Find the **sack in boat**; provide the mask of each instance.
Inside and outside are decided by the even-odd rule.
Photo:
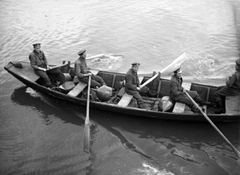
[[[75,84],[71,81],[66,81],[66,82],[62,84],[63,88],[67,91],[68,91],[72,90],[75,86]]]
[[[96,92],[97,96],[100,101],[106,101],[110,100],[110,99],[112,95],[112,88],[105,85],[102,86],[96,90]]]
[[[96,90],[91,88],[90,91],[90,100],[93,101],[100,101],[98,98]],[[85,88],[82,92],[81,98],[86,99],[87,99],[87,88]]]
[[[172,108],[173,107],[173,103],[171,101],[169,96],[164,96],[159,102],[158,107],[159,111],[165,112],[169,112]]]
[[[14,67],[19,68],[23,68],[22,64],[19,62],[10,62]]]

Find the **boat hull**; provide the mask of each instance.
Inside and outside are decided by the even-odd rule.
[[[178,121],[199,122],[207,122],[207,121],[202,114],[196,114],[182,113],[180,114],[168,112],[164,112],[142,109],[131,107],[121,107],[117,105],[104,102],[90,101],[90,108],[95,109],[101,110],[114,113],[118,113],[129,116],[145,117],[166,120]],[[4,68],[12,75],[17,79],[27,86],[37,91],[45,94],[57,99],[79,106],[86,106],[86,99],[76,97],[72,97],[58,91],[52,90],[41,85],[36,82],[38,78],[34,73],[31,69],[29,63],[21,62],[23,64],[24,70],[14,67],[12,63],[7,64]],[[208,117],[214,122],[236,122],[240,121],[240,114],[208,114]],[[118,75],[120,73],[111,73]],[[124,73],[119,75],[124,76]]]

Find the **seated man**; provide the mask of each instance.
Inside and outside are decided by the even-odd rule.
[[[179,67],[176,71],[175,69],[173,76],[171,77],[170,86],[170,97],[173,101],[174,102],[178,102],[186,104],[194,113],[198,113],[200,112],[197,107],[195,107],[193,103],[191,101],[187,96],[185,93],[186,91],[182,86],[183,79],[182,78],[182,72],[180,68]],[[195,91],[187,91],[188,94],[198,103],[202,106],[203,105],[209,105],[212,103],[208,102],[204,102],[200,97],[199,94]]]
[[[101,86],[106,85],[106,84],[103,79],[99,76],[93,75],[89,70],[88,65],[87,67],[86,56],[86,50],[80,50],[78,53],[79,57],[75,62],[75,73],[80,81],[85,83],[88,84],[88,76],[91,76],[91,87],[93,88],[97,88]]]
[[[140,108],[144,109],[143,101],[141,96],[139,92],[147,93],[149,90],[149,88],[145,86],[141,88],[140,89],[140,84],[139,79],[137,73],[140,64],[138,63],[132,63],[132,66],[127,73],[125,79],[125,92],[130,95],[131,95],[137,100],[138,108]]]
[[[229,77],[226,82],[226,86],[222,86],[218,88],[214,95],[215,95],[216,106],[219,110],[218,113],[224,113],[224,108],[225,108],[223,104],[226,96],[232,96],[239,95],[240,93],[240,60],[239,58],[236,62],[235,68],[236,72]]]
[[[34,51],[30,53],[29,58],[31,66],[34,70],[35,74],[39,76],[43,79],[43,85],[51,88],[55,86],[56,85],[52,84],[50,77],[52,77],[56,82],[56,80],[60,82],[60,84],[63,84],[65,81],[64,74],[63,76],[62,72],[58,69],[49,70],[49,67],[47,59],[43,51],[40,50],[41,46],[41,44],[40,43],[37,43],[33,44]]]

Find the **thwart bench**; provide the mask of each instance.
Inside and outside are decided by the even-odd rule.
[[[78,96],[85,88],[87,85],[86,83],[80,82],[79,81],[77,77],[78,76],[74,76],[73,81],[75,83],[79,83],[70,91],[69,91],[67,95],[74,97]],[[91,70],[91,72],[95,75],[100,71],[95,70]]]
[[[122,97],[118,103],[117,105],[121,107],[127,107],[131,101],[133,97],[133,96],[126,93],[125,90],[125,88],[120,89],[123,91],[124,91],[124,93]],[[139,77],[139,82],[142,82],[143,78],[144,77]]]
[[[226,111],[227,114],[240,114],[240,95],[236,95],[238,96],[227,96],[225,101]]]

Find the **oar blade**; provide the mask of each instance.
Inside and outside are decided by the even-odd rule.
[[[88,88],[87,99],[87,103],[86,116],[84,130],[84,151],[89,153],[90,151],[90,128],[89,113],[90,93],[91,77],[92,76],[89,76],[88,83]]]
[[[187,53],[184,53],[178,57],[170,64],[162,70],[161,69],[161,73],[169,74],[170,73],[177,69],[177,68],[181,67],[182,63],[189,59],[186,54]]]
[[[89,123],[85,125],[84,128],[84,151],[88,153],[90,152],[90,124]]]

